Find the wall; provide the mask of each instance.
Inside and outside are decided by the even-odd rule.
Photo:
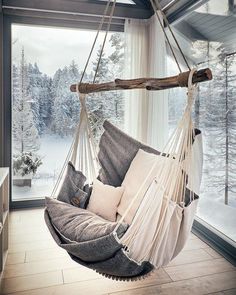
[[[2,0],[0,0],[0,166],[4,165],[3,164],[3,120],[4,116],[3,111],[3,21],[2,4]]]

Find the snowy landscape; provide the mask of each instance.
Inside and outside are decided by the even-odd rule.
[[[14,42],[18,44],[13,51],[12,82],[12,96],[13,114],[12,118],[13,152],[13,178],[19,178],[21,184],[24,177],[31,177],[29,185],[13,185],[13,200],[41,199],[51,193],[71,144],[75,128],[79,120],[80,105],[77,95],[70,92],[69,86],[79,81],[81,77],[83,68],[78,60],[71,59],[67,64],[57,66],[53,65],[46,73],[46,63],[38,64],[29,53],[23,42],[16,38]],[[236,56],[226,57],[220,46],[214,46],[208,50],[214,57],[200,67],[209,67],[213,70],[214,80],[199,86],[199,94],[195,104],[193,114],[196,127],[201,129],[203,133],[204,153],[204,161],[202,185],[198,212],[198,216],[221,231],[232,239],[236,241],[236,147]],[[106,119],[110,120],[118,126],[122,128],[124,121],[124,97],[122,92],[117,91],[103,94],[91,95],[87,96],[87,104],[91,117],[100,117],[100,124]],[[116,77],[122,77],[124,58],[124,34],[114,33],[109,35],[109,48],[103,53],[96,81],[105,81],[112,80]],[[186,98],[185,89],[174,89],[169,91],[169,128],[171,132],[180,118],[184,108]],[[101,48],[97,48],[92,63],[84,77],[84,81],[92,81]],[[194,44],[194,51],[204,53],[205,47],[201,44]],[[172,68],[173,63],[169,60],[167,65]],[[29,157],[32,157],[31,165],[29,170]],[[35,173],[28,173],[30,169],[34,169]],[[86,44],[88,53],[90,44]],[[34,158],[39,156],[37,163]],[[225,74],[227,65],[227,77]],[[169,72],[169,76],[175,73]],[[100,134],[96,134],[98,139]]]
[[[40,199],[51,194],[54,185],[57,179],[72,142],[75,129],[79,121],[80,107],[80,103],[77,94],[70,92],[70,85],[77,82],[81,79],[83,68],[80,69],[75,60],[71,60],[70,64],[56,70],[53,76],[43,73],[36,62],[32,64],[28,60],[25,49],[22,45],[20,52],[16,51],[13,54],[18,62],[14,62],[12,68],[12,96],[13,114],[12,119],[13,147],[13,200]],[[91,119],[95,121],[99,120],[100,128],[105,118],[109,120],[122,128],[124,113],[124,101],[122,92],[111,92],[103,94],[88,95],[86,100]],[[122,76],[124,50],[123,45],[123,34],[117,33],[109,35],[109,48],[108,53],[104,52],[102,55],[99,69],[97,73],[96,80],[101,82]],[[90,73],[85,72],[83,82],[92,82],[94,77],[95,72],[101,49],[97,47]],[[36,157],[40,159],[35,168],[36,162],[32,159]],[[89,44],[87,44],[87,53],[89,50]],[[98,140],[100,134],[95,134]],[[23,182],[25,178],[29,182]],[[35,169],[33,174],[31,168]]]
[[[199,93],[195,103],[195,107],[193,111],[195,126],[201,130],[203,135],[203,149],[204,155],[203,172],[200,199],[197,214],[199,217],[220,231],[227,236],[236,241],[236,136],[236,54],[227,58],[220,44],[215,43],[209,44],[202,42],[194,42],[193,49],[198,58],[205,60],[208,52],[210,59],[199,66],[202,68],[208,67],[212,69],[214,79],[210,82],[199,84]],[[173,89],[169,91],[169,128],[170,132],[174,129],[183,111],[186,97],[185,93],[186,89]],[[174,63],[169,61],[168,65],[169,69],[174,68]]]

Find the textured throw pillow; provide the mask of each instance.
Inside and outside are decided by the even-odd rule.
[[[102,217],[107,220],[112,221],[116,221],[117,208],[120,202],[124,189],[123,187],[115,187],[108,185],[104,185],[103,183],[96,179],[93,184],[93,188],[92,192],[87,209],[92,212]]]
[[[124,188],[124,192],[120,203],[118,207],[118,212],[122,217],[126,210],[140,188],[151,169],[157,157],[161,160],[161,156],[146,152],[141,149],[139,149],[130,166],[127,172],[123,181],[122,186]],[[124,220],[130,225],[132,221],[141,202],[145,192],[149,186],[150,182],[147,183],[139,194],[139,196],[134,203],[128,213]],[[155,170],[150,177],[150,181],[155,177],[157,170]]]
[[[82,172],[78,171],[75,170],[75,168],[71,162],[69,162],[67,167],[67,171],[64,180],[57,198],[58,200],[82,208],[86,208],[89,198],[90,195],[89,188],[87,188],[87,185],[84,186],[86,179]]]

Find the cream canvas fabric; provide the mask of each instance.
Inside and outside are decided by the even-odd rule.
[[[102,217],[107,220],[112,221],[116,221],[117,208],[120,202],[124,189],[123,187],[116,187],[116,188],[112,186],[103,184],[103,183],[96,179],[94,181],[93,188],[89,203],[87,209],[92,212]]]
[[[155,168],[152,172],[142,189],[139,193],[139,197],[135,201],[131,208],[127,214],[124,220],[129,224],[131,224],[135,215],[144,196],[148,188],[157,174],[160,168],[163,161],[168,162],[173,161],[170,159],[146,152],[141,149],[139,149],[128,170],[123,181],[122,186],[124,188],[124,192],[120,203],[118,208],[118,212],[122,217],[134,197],[139,190],[141,185],[144,181],[144,180],[152,168],[155,161],[158,161],[160,165],[157,164]]]
[[[192,85],[193,69],[190,73],[189,77],[188,98],[184,113],[176,128],[167,143],[162,153],[158,156],[153,156],[153,162],[150,168],[146,167],[146,163],[151,161],[143,157],[141,162],[136,167],[135,164],[140,155],[137,155],[131,164],[124,181],[125,191],[120,207],[124,201],[128,199],[126,211],[119,213],[123,216],[119,221],[119,223],[125,220],[129,223],[132,216],[133,220],[124,236],[120,239],[127,249],[127,255],[136,261],[140,263],[147,260],[157,268],[168,263],[174,257],[179,253],[184,246],[189,233],[191,229],[196,209],[199,189],[201,177],[202,159],[202,144],[199,130],[194,130],[191,114],[192,107],[196,93],[196,86]],[[127,188],[131,181],[130,175],[131,171],[133,172],[132,177],[138,181],[136,194],[132,195],[132,197],[125,199]],[[140,174],[145,171],[142,181],[140,181]]]

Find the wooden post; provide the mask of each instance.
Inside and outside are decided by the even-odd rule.
[[[127,80],[116,79],[116,80],[112,82],[92,84],[88,83],[81,83],[78,87],[80,93],[87,93],[85,94],[97,92],[117,90],[133,89],[137,89],[158,90],[162,90],[177,87],[188,87],[188,79],[190,71],[187,71],[175,76],[164,78],[143,78]],[[192,81],[194,84],[197,83],[212,80],[212,74],[211,69],[207,68],[199,70],[194,73]],[[76,92],[77,84],[70,85],[70,89],[72,92]]]

